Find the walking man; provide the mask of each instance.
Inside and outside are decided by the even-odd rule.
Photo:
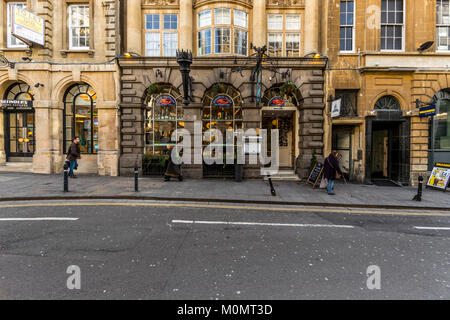
[[[67,158],[70,162],[69,177],[73,178],[77,178],[78,177],[74,175],[74,171],[78,166],[77,159],[81,158],[80,153],[79,143],[80,141],[79,137],[75,137],[72,141],[67,153]]]
[[[328,184],[327,191],[329,195],[334,195],[333,188],[335,180],[340,178],[342,176],[342,172],[339,166],[338,156],[339,156],[338,152],[336,151],[332,151],[332,153],[325,159],[323,176],[328,180]]]

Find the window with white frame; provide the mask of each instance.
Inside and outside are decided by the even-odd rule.
[[[340,51],[344,51],[351,52],[353,51],[353,44],[354,22],[354,1],[341,1],[340,6]]]
[[[26,47],[26,44],[12,35],[12,22],[11,20],[12,16],[13,6],[15,6],[22,9],[26,9],[26,3],[24,2],[8,2],[7,5],[7,47],[10,48],[19,48]]]
[[[235,29],[234,36],[234,50],[235,54],[240,55],[247,55],[247,45],[248,41],[247,36],[247,32],[239,29]]]
[[[234,25],[240,27],[244,28],[248,28],[248,15],[246,12],[239,10],[235,9],[234,12]]]
[[[231,39],[230,28],[215,28],[215,52],[216,54],[225,53],[231,53]]]
[[[273,57],[282,56],[283,48],[283,33],[269,33],[268,36],[268,51],[269,55]]]
[[[158,33],[153,32],[151,33],[146,33],[145,36],[145,52],[146,56],[160,56],[160,49],[161,51],[160,44],[160,34]]]
[[[68,9],[69,11],[69,48],[77,50],[89,49],[90,43],[89,44],[90,32],[90,21],[89,5],[83,5],[77,4],[75,5],[69,5]]]
[[[145,36],[145,56],[165,56],[167,57],[176,56],[176,51],[178,48],[178,14],[174,13],[165,13],[161,14],[157,13],[145,14],[145,27],[146,31]]]
[[[442,51],[450,51],[450,0],[437,0],[436,15],[436,28],[437,36],[436,34],[437,44],[437,50]]]
[[[301,26],[301,18],[299,14],[286,14],[286,30],[291,31],[296,31],[300,30]]]
[[[403,50],[403,43],[404,21],[404,0],[381,0],[381,50]]]
[[[300,53],[301,27],[301,14],[272,14],[268,13],[268,52],[270,56],[276,56],[299,57]]]
[[[286,56],[291,57],[298,57],[300,53],[300,34],[298,33],[287,33],[286,36]]]
[[[215,22],[216,26],[218,24],[231,24],[231,9],[227,8],[216,8],[214,11]]]
[[[201,12],[200,12],[198,16],[199,17],[198,21],[198,27],[201,28],[209,26],[212,24],[212,11],[210,10],[206,10]]]
[[[197,16],[197,23],[198,27],[197,38],[197,55],[220,54],[225,54],[248,55],[248,13],[241,10],[221,7],[206,10],[199,12]]]
[[[281,14],[269,14],[268,17],[268,30],[282,30],[283,28],[283,15]]]
[[[212,47],[211,30],[212,29],[205,29],[198,32],[198,55],[204,55],[211,54]]]

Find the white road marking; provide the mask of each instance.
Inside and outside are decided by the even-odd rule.
[[[415,229],[424,230],[450,230],[450,227],[428,227],[414,226]]]
[[[270,223],[248,222],[238,222],[216,221],[205,221],[183,220],[172,220],[172,223],[189,224],[208,224],[231,225],[238,225],[261,226],[268,226],[291,227],[313,227],[336,228],[354,228],[354,226],[346,225],[337,225],[315,224],[292,224],[274,223]]]
[[[0,218],[0,221],[75,221],[79,219],[80,218],[73,218],[55,217],[42,217],[38,218]]]

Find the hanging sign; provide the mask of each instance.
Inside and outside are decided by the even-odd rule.
[[[339,117],[341,114],[341,105],[342,99],[337,99],[332,102],[331,115],[332,118]]]
[[[228,107],[232,106],[232,102],[230,98],[226,96],[218,96],[213,100],[213,104],[216,106],[223,107]]]
[[[12,34],[16,37],[25,42],[29,42],[38,44],[44,46],[45,42],[44,19],[32,13],[17,6],[13,6],[12,15]]]
[[[157,100],[156,102],[157,106],[166,106],[164,107],[171,106],[175,106],[176,104],[175,100],[170,96],[160,96]]]
[[[419,108],[419,117],[424,118],[422,117],[427,117],[434,116],[436,113],[436,106],[434,105],[430,105],[428,106],[427,106]]]
[[[28,111],[33,110],[33,101],[29,100],[0,100],[0,111]]]
[[[271,106],[278,107],[282,107],[286,104],[286,100],[280,97],[274,97],[269,101],[269,105]]]
[[[445,191],[447,188],[449,184],[450,180],[450,164],[446,163],[436,163],[430,176],[427,185],[427,187],[429,187],[441,189]]]

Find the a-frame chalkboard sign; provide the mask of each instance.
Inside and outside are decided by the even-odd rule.
[[[320,181],[324,168],[323,164],[319,162],[314,166],[308,178],[307,183],[312,184],[314,189]]]

